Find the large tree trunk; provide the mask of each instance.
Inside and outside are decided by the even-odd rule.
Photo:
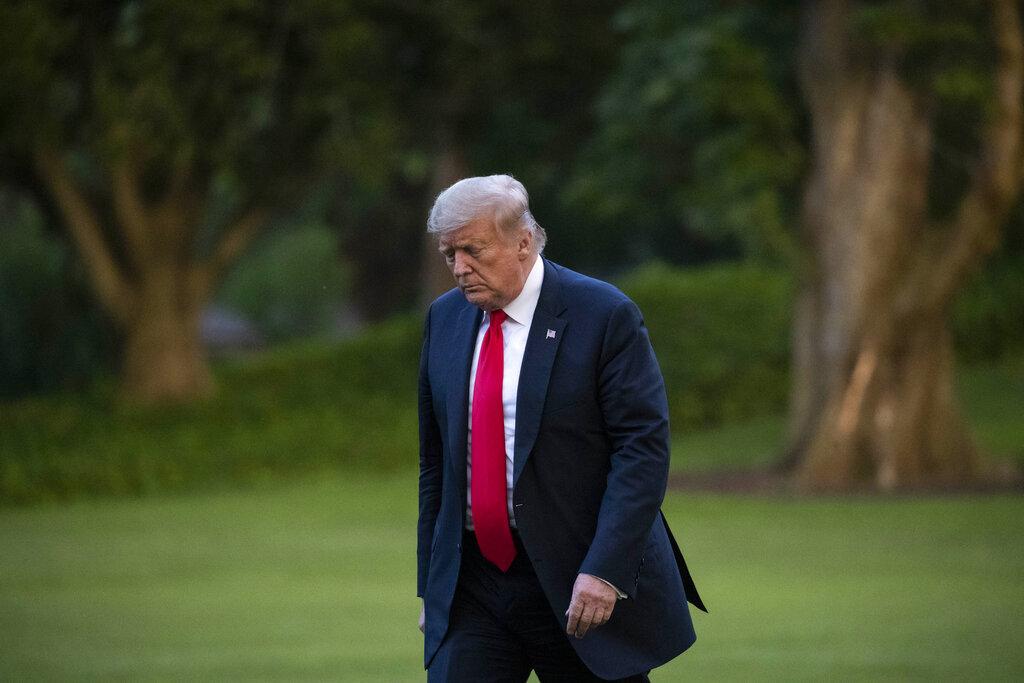
[[[793,343],[793,381],[789,431],[789,459],[802,486],[818,489],[882,488],[887,489],[963,485],[984,476],[983,464],[959,408],[954,391],[954,360],[948,317],[957,288],[998,243],[1002,222],[1016,195],[1020,163],[1022,52],[1017,4],[1006,0],[995,3],[994,27],[1000,52],[999,108],[984,145],[983,156],[956,220],[949,226],[929,225],[927,207],[931,122],[922,103],[899,77],[898,54],[879,55],[872,63],[859,62],[850,46],[848,2],[826,0],[807,3],[802,48],[802,83],[813,117],[813,166],[804,199],[803,236],[810,258],[798,293]]]
[[[124,398],[147,404],[188,401],[208,395],[214,386],[200,337],[200,316],[221,277],[266,221],[265,210],[251,207],[223,233],[212,253],[203,259],[194,254],[196,227],[201,217],[201,197],[190,185],[186,168],[171,176],[167,190],[158,202],[147,202],[140,190],[141,171],[124,158],[109,174],[113,230],[101,230],[99,214],[67,166],[64,156],[51,148],[36,149],[35,161],[38,173],[53,196],[73,240],[85,264],[98,299],[125,336],[121,382]],[[113,249],[111,239],[118,240],[120,249]]]
[[[126,330],[122,377],[122,384],[125,394],[147,403],[167,401],[180,402],[208,395],[214,387],[199,332],[202,307],[195,302],[189,302],[184,290],[188,280],[179,276],[159,286],[148,286],[138,293],[138,309]]]

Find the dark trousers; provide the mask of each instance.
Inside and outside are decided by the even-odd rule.
[[[524,683],[532,670],[543,683],[603,681],[587,669],[574,650],[545,596],[529,559],[517,535],[513,534],[518,553],[509,570],[503,573],[481,555],[473,533],[464,533],[461,569],[449,619],[449,629],[428,671],[428,682],[433,683]],[[646,674],[622,680],[632,683],[648,682]]]

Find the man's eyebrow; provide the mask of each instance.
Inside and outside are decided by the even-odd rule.
[[[457,249],[471,247],[476,247],[485,246],[489,241],[482,239],[470,239],[456,242],[444,243],[439,243],[439,249],[443,251],[450,249]]]

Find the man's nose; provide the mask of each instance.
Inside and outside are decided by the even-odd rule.
[[[454,257],[454,261],[452,270],[455,277],[460,277],[468,274],[471,270],[468,263],[468,259],[463,255],[456,253]]]

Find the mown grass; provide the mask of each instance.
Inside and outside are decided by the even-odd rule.
[[[364,473],[271,485],[262,489],[90,501],[0,511],[0,680],[289,680],[422,681],[414,574],[415,477],[411,472],[382,476]],[[1019,680],[1024,674],[1024,654],[1018,639],[1024,624],[1024,498],[1014,496],[898,498],[799,498],[670,493],[664,508],[682,542],[711,614],[695,613],[698,641],[691,651],[653,674],[654,681],[695,680]]]

